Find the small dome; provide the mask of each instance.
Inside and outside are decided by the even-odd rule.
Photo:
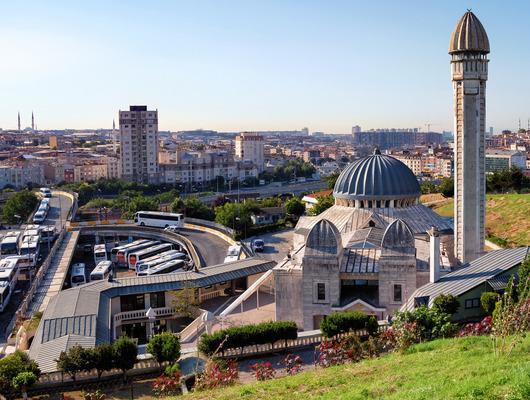
[[[340,233],[334,224],[326,219],[321,219],[312,227],[308,234],[306,241],[306,255],[321,256],[337,255],[341,247]]]
[[[490,52],[489,39],[483,26],[476,16],[469,10],[468,10],[457,24],[455,29],[452,34],[449,46],[449,54],[464,52],[477,52],[486,54]]]
[[[344,169],[338,178],[335,185],[333,194],[336,199],[357,200],[388,200],[415,199],[419,197],[421,193],[419,184],[413,172],[402,162],[393,157],[386,155],[382,155],[379,150],[375,150],[373,155],[361,159],[354,162]]]
[[[405,221],[401,219],[397,219],[390,224],[386,229],[383,236],[382,241],[382,247],[389,248],[411,248],[415,247],[414,236],[411,229]]]

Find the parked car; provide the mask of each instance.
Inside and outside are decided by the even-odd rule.
[[[252,247],[255,252],[263,252],[264,250],[264,241],[261,239],[256,239],[252,241]]]

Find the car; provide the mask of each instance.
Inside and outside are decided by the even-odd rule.
[[[263,240],[261,239],[255,239],[252,243],[252,247],[255,252],[262,252],[264,251],[264,247],[265,245]]]
[[[164,231],[174,232],[178,232],[179,228],[177,225],[171,225],[164,228]]]

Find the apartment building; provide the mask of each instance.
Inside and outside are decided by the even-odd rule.
[[[128,111],[119,111],[120,143],[120,153],[122,176],[123,180],[145,183],[157,183],[159,179],[158,145],[158,111],[148,110],[146,105],[140,106],[130,106]]]
[[[235,155],[238,160],[250,162],[257,166],[258,172],[262,172],[264,168],[264,142],[262,136],[254,132],[243,132],[235,138]]]
[[[499,172],[503,170],[510,169],[513,165],[523,170],[527,169],[526,168],[526,164],[527,158],[526,153],[520,151],[497,149],[486,149],[486,173]]]
[[[44,175],[44,169],[42,165],[38,164],[33,164],[22,162],[14,164],[0,166],[0,188],[10,187],[19,188],[23,187],[29,184],[40,185],[45,183]]]

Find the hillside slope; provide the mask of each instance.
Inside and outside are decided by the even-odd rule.
[[[391,354],[378,359],[368,360],[358,363],[301,373],[292,377],[286,377],[269,381],[230,387],[225,389],[194,393],[186,397],[192,399],[224,399],[228,400],[241,399],[314,399],[404,399],[408,400],[431,399],[504,399],[516,400],[530,399],[530,337],[526,338],[522,345],[518,346],[510,356],[498,356],[493,355],[492,342],[489,337],[470,337],[466,338],[439,340],[414,346],[405,354]]]
[[[504,247],[510,247],[525,246],[530,244],[530,194],[486,194],[486,227],[488,239]],[[452,200],[439,207],[434,207],[433,210],[443,216],[453,217],[454,204]]]

